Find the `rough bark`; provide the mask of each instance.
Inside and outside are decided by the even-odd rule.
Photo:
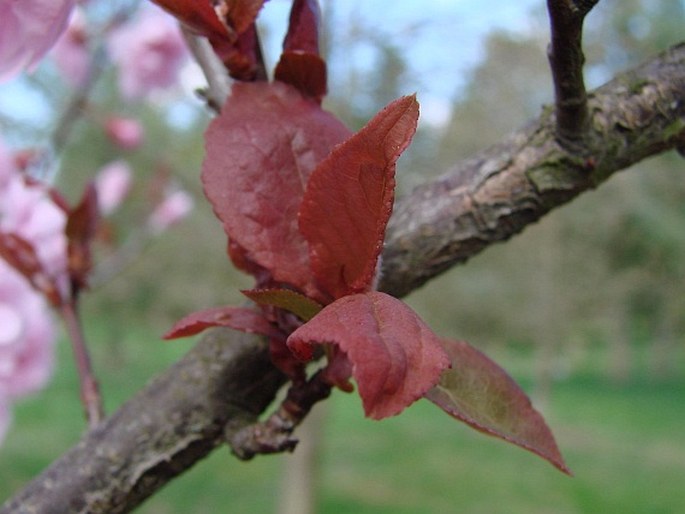
[[[455,166],[444,176],[417,188],[408,196],[399,200],[389,224],[383,256],[383,277],[379,288],[396,296],[402,296],[454,265],[465,261],[493,243],[507,239],[554,208],[563,205],[585,191],[596,187],[615,173],[645,158],[685,145],[685,44],[680,44],[633,70],[620,75],[589,95],[590,125],[582,157],[568,151],[555,139],[555,116],[552,108],[546,109],[540,117],[512,134],[502,142]]]
[[[456,263],[463,262],[494,242],[506,240],[553,208],[568,202],[583,191],[594,188],[613,174],[649,156],[677,147],[685,147],[685,45],[679,45],[590,94],[591,127],[585,157],[577,157],[560,147],[554,136],[554,113],[550,110],[497,145],[454,167],[446,176],[419,188],[399,202],[389,228],[381,289],[401,297]],[[156,490],[213,450],[226,437],[249,424],[266,408],[282,384],[284,379],[270,366],[266,346],[257,338],[224,331],[215,331],[204,337],[188,355],[150,384],[33,481],[0,509],[0,514],[69,512],[110,513],[128,512]]]
[[[184,358],[154,380],[100,425],[84,435],[80,442],[66,453],[23,490],[0,509],[2,513],[70,514],[83,513],[118,513],[129,512],[160,487],[204,457],[221,443],[226,432],[239,429],[253,422],[268,405],[284,380],[281,374],[270,364],[267,345],[258,338],[225,330],[218,329],[208,333]]]

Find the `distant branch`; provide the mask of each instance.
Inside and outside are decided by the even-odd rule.
[[[685,45],[679,45],[594,92],[590,97],[591,113],[587,142],[590,157],[581,159],[569,153],[557,142],[553,117],[546,113],[502,142],[467,161],[457,164],[447,175],[421,187],[399,202],[390,224],[383,262],[382,290],[402,296],[453,265],[462,262],[497,241],[505,240],[553,209],[644,158],[685,144]],[[25,512],[126,513],[222,443],[227,425],[233,434],[254,423],[282,386],[285,378],[270,364],[267,346],[255,337],[219,330],[207,334],[184,358],[156,379],[79,442],[0,509],[0,514]]]
[[[582,140],[588,127],[588,115],[587,98],[583,75],[584,56],[582,49],[582,30],[584,18],[599,0],[547,0],[547,4],[551,29],[551,42],[548,48],[548,56],[551,68],[555,91],[556,117],[556,130],[558,139],[561,143],[576,149],[582,149]]]

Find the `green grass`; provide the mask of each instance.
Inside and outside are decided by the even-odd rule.
[[[622,388],[613,385],[587,369],[554,386],[543,410],[576,477],[568,478],[534,455],[473,431],[450,418],[428,402],[418,402],[400,416],[380,422],[364,420],[358,396],[336,393],[327,404],[317,479],[319,496],[317,512],[334,514],[355,513],[464,513],[555,514],[576,513],[667,514],[685,512],[685,379],[658,382],[641,376]],[[60,343],[57,375],[46,391],[15,406],[15,424],[0,451],[0,500],[9,496],[77,440],[84,427],[68,345]],[[284,462],[282,457],[262,457],[245,464],[236,460],[223,448],[172,483],[137,511],[146,514],[227,512],[236,513],[269,513],[275,510],[280,477]],[[96,345],[95,359],[110,412],[158,372],[183,354],[191,342],[162,343],[148,334],[129,334],[119,339],[94,326],[89,332]],[[526,382],[525,368],[533,369],[532,356],[520,356],[511,365]]]

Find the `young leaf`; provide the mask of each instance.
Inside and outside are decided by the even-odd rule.
[[[207,37],[216,53],[221,59],[230,72],[231,77],[241,80],[254,80],[257,73],[257,42],[254,22],[265,0],[226,0],[215,9],[208,0],[151,0],[173,15],[194,32]]]
[[[424,396],[452,416],[480,431],[515,444],[540,456],[547,460],[564,473],[571,474],[561,455],[551,432],[541,415],[533,408],[529,399],[515,382],[504,370],[482,353],[464,341],[443,340],[443,344],[452,362],[452,368],[444,371],[437,385]]]
[[[305,95],[313,98],[320,102],[325,95],[327,87],[326,83],[327,75],[326,65],[319,53],[319,36],[320,10],[317,0],[294,0],[291,10],[288,31],[283,44],[283,52],[274,72],[275,79],[293,86]]]
[[[320,103],[327,92],[327,70],[325,62],[315,54],[287,51],[282,54],[274,73],[275,80],[291,85],[297,89],[303,94],[314,99]]]
[[[307,185],[299,215],[299,229],[309,244],[313,271],[320,285],[334,298],[369,290],[373,281],[378,257],[381,251],[386,226],[392,210],[395,183],[394,178],[396,161],[409,143],[416,129],[419,108],[415,96],[407,96],[392,102],[379,113],[361,130],[336,148],[314,171]]]
[[[266,320],[258,310],[230,306],[211,308],[190,314],[179,321],[164,335],[164,339],[172,339],[190,336],[197,334],[208,328],[222,326],[249,333],[254,333],[270,337],[281,338],[283,334]]]
[[[203,164],[202,177],[205,192],[229,237],[244,250],[243,258],[267,269],[277,282],[286,283],[314,298],[320,297],[310,270],[308,246],[297,227],[297,215],[306,182],[316,165],[331,151],[332,147],[349,136],[350,132],[341,122],[289,86],[278,83],[238,83],[233,86],[232,94],[221,113],[210,125],[206,134],[206,156]]]
[[[210,40],[229,40],[230,36],[226,28],[221,22],[209,1],[183,0],[151,0],[171,14],[188,27],[199,34],[206,36]]]
[[[72,285],[75,289],[74,293],[87,286],[88,276],[92,268],[92,257],[91,246],[97,230],[100,219],[97,193],[95,187],[91,182],[85,189],[81,200],[78,205],[68,212],[66,228],[66,234],[68,242],[68,270]]]
[[[290,14],[288,32],[283,43],[283,49],[286,51],[293,51],[319,55],[319,30],[321,15],[319,5],[317,0],[294,0]]]
[[[317,302],[301,294],[291,290],[285,289],[255,289],[253,290],[243,290],[242,293],[256,303],[260,305],[271,305],[288,311],[294,314],[304,321],[308,321],[324,307]]]
[[[33,288],[42,293],[51,304],[56,307],[61,305],[64,299],[55,277],[51,277],[40,260],[33,244],[17,234],[4,232],[0,232],[0,259],[4,260],[13,268],[27,279]]]
[[[344,297],[325,307],[322,311],[292,333],[286,342],[294,354],[304,360],[311,359],[314,344],[329,343],[336,344],[352,363],[352,374],[357,383],[366,416],[376,419],[380,419],[398,414],[406,407],[422,396],[436,384],[443,370],[449,366],[449,359],[438,338],[408,306],[399,300],[381,292],[368,292]]]
[[[265,0],[225,0],[226,12],[225,18],[227,22],[239,35],[245,32],[255,21],[259,12],[264,4]]]

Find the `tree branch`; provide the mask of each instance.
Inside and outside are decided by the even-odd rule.
[[[549,109],[536,120],[512,134],[502,142],[457,165],[441,178],[416,188],[409,196],[398,201],[389,224],[383,256],[383,273],[380,288],[396,296],[403,296],[452,266],[464,262],[493,243],[506,240],[553,209],[568,202],[584,191],[595,188],[614,173],[651,156],[683,145],[685,141],[685,44],[680,44],[633,70],[622,74],[590,95],[589,108],[592,113],[582,158],[564,149],[555,138],[554,117]]]
[[[551,42],[548,48],[548,54],[555,90],[556,120],[556,130],[559,141],[570,148],[582,150],[582,140],[588,128],[589,115],[583,74],[584,56],[582,49],[582,30],[584,18],[599,0],[547,0],[551,31]]]
[[[509,238],[550,211],[641,159],[685,144],[685,45],[679,45],[594,92],[590,97],[591,121],[587,141],[590,158],[580,159],[568,153],[556,142],[553,116],[548,112],[494,147],[454,167],[446,176],[419,188],[399,202],[389,228],[381,289],[402,296],[451,266],[468,259],[492,243]],[[214,448],[252,422],[267,407],[285,379],[270,365],[267,346],[255,337],[218,330],[207,334],[189,354],[151,383],[34,480],[0,509],[1,514],[62,512],[115,513],[128,512],[156,490],[209,453]]]

